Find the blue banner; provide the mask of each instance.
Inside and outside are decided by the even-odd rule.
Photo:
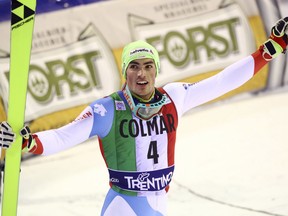
[[[174,170],[174,165],[167,168],[157,170],[141,172],[137,172],[121,171],[109,169],[110,182],[114,185],[117,186],[122,189],[130,191],[159,191],[166,188],[169,184],[171,182]]]
[[[81,5],[99,2],[104,0],[38,0],[37,3],[36,10],[36,14],[43,13],[45,13],[53,11],[61,10]],[[10,14],[11,8],[10,10],[11,4],[11,0],[0,0],[0,22],[10,20]]]

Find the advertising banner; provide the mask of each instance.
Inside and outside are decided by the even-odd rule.
[[[145,40],[157,48],[160,56],[162,69],[158,78],[157,84],[162,85],[171,82],[208,72],[222,69],[226,66],[238,60],[247,56],[253,52],[256,48],[254,37],[252,33],[251,28],[245,15],[238,5],[232,5],[232,6],[217,10],[207,13],[177,21],[161,23],[162,24],[151,24],[135,26],[133,30],[134,34],[134,38]]]
[[[82,110],[86,105],[121,88],[124,81],[121,75],[121,53],[124,46],[131,41],[141,39],[151,43],[159,52],[161,64],[161,71],[156,80],[156,85],[161,86],[167,83],[176,81],[195,82],[215,74],[234,62],[254,52],[267,38],[255,1],[251,1],[249,7],[239,1],[204,0],[198,1],[155,0],[139,1],[119,0],[117,1],[103,1],[75,6],[61,10],[42,12],[36,15],[33,39],[26,112],[26,121],[30,123],[32,130],[46,129],[60,126],[73,120]],[[0,108],[0,121],[5,120],[5,113],[8,106],[9,43],[0,42],[0,94],[2,101]],[[242,87],[224,96],[226,98],[242,92],[253,92],[265,89],[268,75],[268,67],[264,67],[263,71]],[[9,33],[10,20],[0,22],[1,41],[9,41]]]
[[[99,39],[100,36],[96,34],[87,38],[84,32],[77,42],[64,47],[33,54],[31,60],[28,84],[28,90],[26,112],[26,121],[30,121],[46,114],[91,102],[97,98],[107,95],[120,88],[119,73],[112,53],[109,47],[105,44],[103,39]],[[1,74],[0,72],[1,90],[4,104],[8,106],[8,83],[9,63],[7,59],[0,61]]]

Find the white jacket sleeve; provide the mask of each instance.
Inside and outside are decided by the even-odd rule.
[[[213,76],[196,83],[170,83],[163,87],[164,89],[169,95],[174,102],[176,106],[179,117],[192,108],[198,106],[214,99],[230,91],[239,87],[252,78],[255,73],[255,68],[260,71],[260,68],[255,66],[255,56],[251,55],[229,66],[222,71],[217,74]],[[263,64],[263,61],[259,63]]]

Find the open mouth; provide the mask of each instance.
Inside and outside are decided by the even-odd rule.
[[[148,81],[138,81],[137,84],[140,85],[144,85],[148,84]]]

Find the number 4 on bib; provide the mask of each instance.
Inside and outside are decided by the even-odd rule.
[[[157,141],[151,141],[148,149],[147,156],[148,159],[153,159],[155,165],[156,164],[158,163],[159,153],[158,155]]]

